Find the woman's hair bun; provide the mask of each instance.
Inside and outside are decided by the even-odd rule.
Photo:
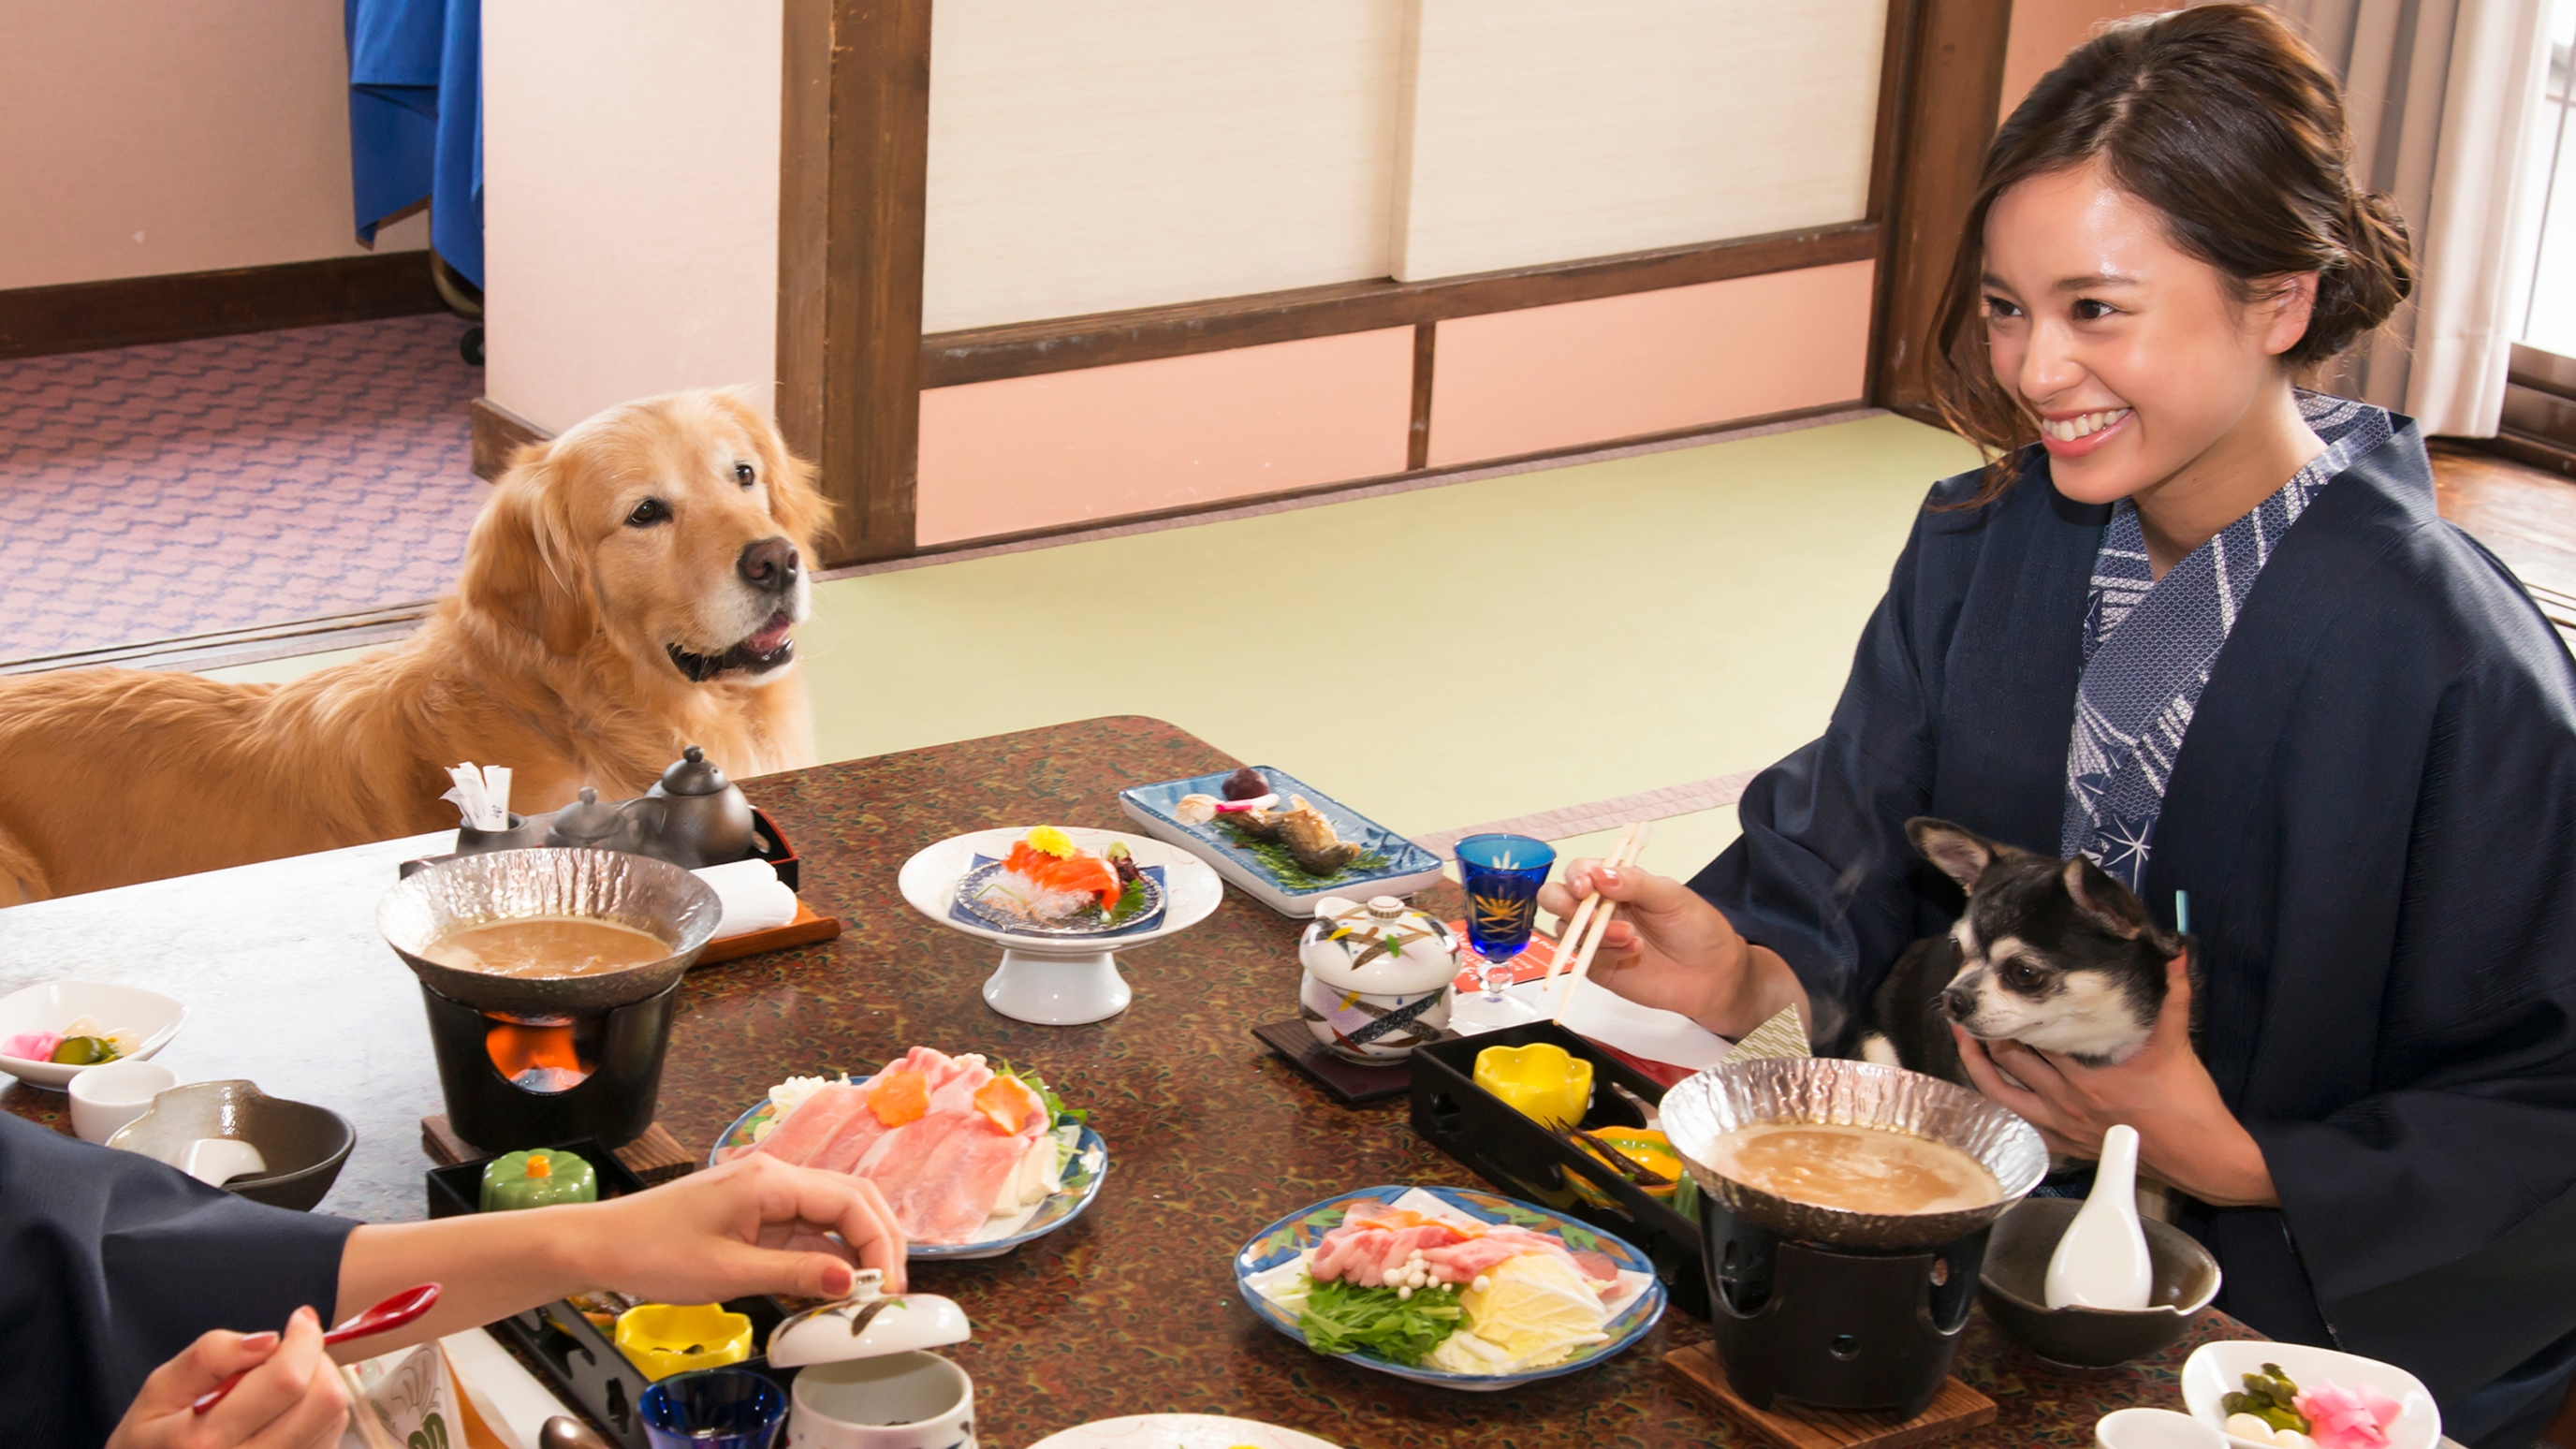
[[[2340,221],[2342,262],[2320,268],[2317,293],[2307,333],[2285,359],[2302,366],[2323,362],[2346,350],[2356,339],[2382,325],[2411,294],[2416,279],[2409,230],[2403,216],[2388,193],[2355,191],[2350,194]]]

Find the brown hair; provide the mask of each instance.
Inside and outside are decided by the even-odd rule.
[[[1987,475],[1970,508],[1993,499],[2015,480],[2021,448],[2037,439],[2033,418],[1994,373],[1982,319],[1983,236],[1989,209],[2002,192],[2025,179],[2093,162],[2103,166],[2115,186],[2161,211],[2173,243],[2223,273],[2240,301],[2251,300],[2275,279],[2314,271],[2320,279],[2308,329],[2281,360],[2296,371],[2324,363],[2383,322],[2413,289],[2414,271],[2406,225],[2387,195],[2357,190],[2346,166],[2350,143],[2338,82],[2320,58],[2280,18],[2259,5],[2222,2],[2117,23],[2078,48],[2039,82],[2001,127],[1986,156],[1927,352],[1927,382],[1943,420],[1990,455]]]

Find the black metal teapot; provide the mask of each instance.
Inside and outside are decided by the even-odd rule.
[[[755,855],[757,842],[753,810],[744,794],[692,744],[645,795],[616,805],[598,801],[595,790],[582,788],[578,802],[556,813],[544,841],[551,846],[590,846],[651,856],[691,869],[729,863]]]

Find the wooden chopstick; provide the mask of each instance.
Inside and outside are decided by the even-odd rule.
[[[1553,1019],[1560,1024],[1565,1007],[1587,976],[1589,965],[1617,914],[1620,902],[1608,901],[1594,919],[1574,963],[1567,990],[1557,1003]],[[1613,863],[1622,870],[1632,868],[1641,855],[1652,833],[1653,821],[1645,821],[1635,826],[1633,838],[1623,856]]]
[[[1603,900],[1597,890],[1579,903],[1576,911],[1559,933],[1543,984],[1552,983],[1558,973],[1566,964],[1572,951],[1579,947],[1583,933]],[[1633,844],[1638,830],[1637,823],[1624,827],[1603,862],[1618,865]]]

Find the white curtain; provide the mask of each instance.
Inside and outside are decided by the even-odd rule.
[[[2539,105],[2547,58],[2544,30],[2546,0],[2271,0],[2344,75],[2357,180],[2394,196],[2411,229],[2419,268],[2415,294],[2376,343],[2345,363],[2336,389],[2416,416],[2427,433],[2488,438],[2497,432],[2512,340],[2536,245],[2541,199],[2533,157],[2540,145]]]

